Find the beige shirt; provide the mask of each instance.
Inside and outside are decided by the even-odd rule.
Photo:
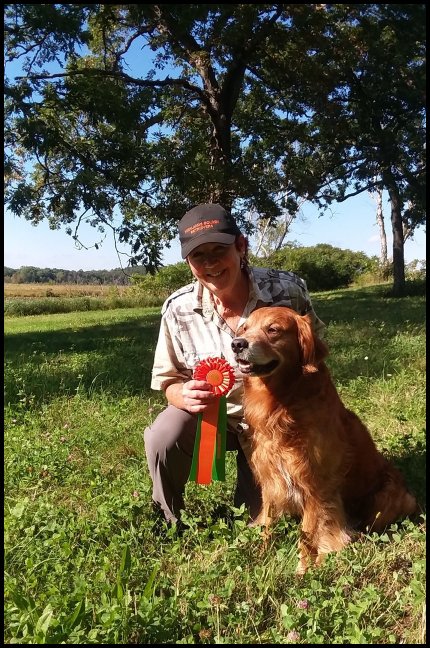
[[[242,402],[243,384],[242,375],[235,360],[231,345],[235,334],[214,309],[210,296],[210,292],[198,282],[194,282],[173,293],[163,304],[160,331],[153,364],[151,388],[156,390],[165,389],[169,384],[188,381],[192,378],[193,370],[199,361],[211,357],[222,357],[231,365],[234,371],[236,383],[227,395],[227,415],[237,420],[243,416]],[[243,323],[252,311],[259,307],[273,305],[290,307],[302,315],[310,313],[314,321],[315,331],[321,336],[325,324],[315,315],[305,281],[292,272],[254,267],[249,269],[250,287],[249,298],[239,322],[239,326]]]

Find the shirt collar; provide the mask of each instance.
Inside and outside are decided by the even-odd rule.
[[[211,299],[211,295],[210,291],[205,288],[200,282],[196,281],[193,290],[192,301],[193,299],[193,311],[200,312],[205,320],[210,319],[212,316],[214,311],[214,307],[213,303]]]
[[[256,308],[257,304],[268,303],[267,298],[260,289],[255,276],[254,270],[252,267],[248,267],[249,281],[249,297],[245,312],[246,317]]]

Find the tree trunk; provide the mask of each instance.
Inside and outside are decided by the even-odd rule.
[[[391,206],[391,218],[393,238],[393,295],[398,296],[403,295],[405,290],[405,274],[404,251],[403,223],[401,214],[402,210],[402,204],[395,181],[391,174],[385,174],[384,183],[388,190]]]
[[[380,244],[380,253],[381,267],[386,268],[388,264],[387,245],[387,240],[384,221],[383,215],[382,198],[382,189],[378,188],[375,190],[376,196],[377,207],[376,212],[376,220],[379,228]]]
[[[231,124],[222,113],[216,121],[212,115],[212,135],[210,139],[210,161],[213,172],[213,180],[210,191],[210,198],[211,202],[220,204],[230,212],[233,198],[230,188],[230,181],[231,175],[229,172],[231,164]]]
[[[286,214],[285,217],[281,232],[280,231],[280,236],[276,245],[275,250],[276,251],[280,250],[283,244],[285,238],[289,230],[292,221],[294,217],[289,214]]]
[[[258,243],[256,248],[255,255],[256,256],[258,257],[260,253],[260,250],[262,250],[264,255],[267,256],[267,250],[263,247],[264,239],[265,241],[265,236],[269,226],[269,219],[265,220],[261,230],[260,231],[260,239]]]
[[[391,269],[388,262],[387,244],[387,240],[384,219],[383,213],[382,196],[383,193],[381,187],[375,187],[374,190],[369,191],[370,197],[376,201],[376,220],[379,229],[380,251],[380,266],[383,279],[388,279],[391,273]]]

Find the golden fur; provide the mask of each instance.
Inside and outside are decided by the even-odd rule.
[[[302,518],[298,573],[304,573],[311,563],[320,564],[326,553],[342,549],[351,539],[349,528],[379,531],[401,517],[412,514],[416,509],[416,500],[407,490],[400,472],[379,453],[367,429],[357,416],[343,405],[324,361],[328,353],[327,345],[313,333],[310,316],[301,316],[291,309],[284,307],[264,307],[253,312],[237,333],[232,346],[244,377],[244,404],[245,420],[249,427],[245,449],[256,480],[261,485],[263,505],[255,524],[269,525],[271,521],[285,513]]]

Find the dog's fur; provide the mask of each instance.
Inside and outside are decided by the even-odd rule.
[[[244,418],[249,427],[244,448],[256,479],[261,486],[263,505],[255,524],[268,525],[284,513],[302,518],[298,573],[304,573],[311,563],[320,564],[327,553],[342,549],[351,539],[350,528],[379,532],[393,521],[416,512],[416,501],[406,488],[401,474],[378,451],[367,429],[357,416],[343,405],[324,361],[328,353],[327,345],[314,334],[309,316],[301,316],[288,307],[263,307],[253,312],[239,331],[231,344],[244,377]]]

